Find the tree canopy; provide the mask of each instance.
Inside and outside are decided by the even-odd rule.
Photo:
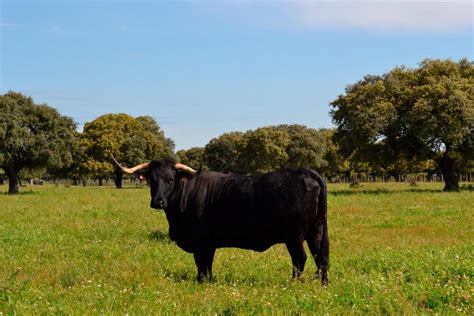
[[[127,114],[119,113],[121,114],[108,114],[101,116],[90,122],[85,124],[83,133],[81,139],[81,144],[84,149],[86,157],[83,165],[86,170],[100,180],[109,175],[114,174],[116,185],[119,189],[122,185],[122,172],[115,166],[111,162],[111,155],[115,156],[118,160],[128,165],[135,165],[149,160],[162,158],[171,157],[173,153],[174,144],[171,140],[166,138],[157,123],[153,118],[146,116],[135,118]]]
[[[203,170],[207,170],[208,168],[204,161],[204,148],[202,147],[192,147],[192,148],[185,150],[178,150],[175,155],[176,155],[177,160],[181,163],[187,165],[196,170],[199,170],[201,167]]]
[[[352,170],[350,164],[350,160],[342,155],[340,150],[338,146],[334,143],[333,138],[335,131],[334,129],[321,129],[320,132],[325,139],[326,151],[323,157],[327,164],[323,168],[324,175],[330,179],[336,178],[342,175],[349,177]]]
[[[353,155],[357,160],[370,162],[385,161],[397,162],[403,160],[410,162],[431,159],[443,173],[445,182],[445,190],[458,190],[457,174],[459,169],[467,164],[473,158],[474,124],[474,64],[464,58],[458,62],[447,60],[424,60],[418,68],[397,67],[388,73],[380,76],[368,76],[356,83],[347,87],[346,92],[331,103],[332,109],[331,114],[337,129],[334,139],[346,156]]]
[[[326,163],[323,159],[325,149],[325,138],[316,130],[300,125],[280,125],[260,128],[242,133],[238,132],[226,133],[217,138],[211,140],[205,147],[205,160],[210,169],[218,171],[229,171],[243,173],[252,173],[263,172],[290,167],[301,167],[303,166],[317,169]]]
[[[239,158],[240,153],[244,144],[243,133],[241,132],[231,132],[229,133],[225,133],[218,137],[211,139],[204,149],[204,159],[206,164],[211,170],[225,172],[229,171],[238,172],[240,171]]]
[[[9,193],[18,193],[19,187],[19,172],[25,168],[33,169],[43,167],[65,168],[73,162],[72,152],[77,145],[77,138],[75,133],[76,123],[70,118],[59,114],[57,110],[45,104],[35,104],[31,98],[15,92],[9,92],[0,96],[0,166],[5,172],[9,179]]]

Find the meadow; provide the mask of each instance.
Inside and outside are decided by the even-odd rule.
[[[184,252],[168,239],[168,227],[164,214],[149,208],[149,192],[147,187],[129,187],[119,190],[109,187],[30,186],[22,189],[22,193],[16,196],[0,195],[0,315],[21,314],[238,314],[284,313],[307,314],[319,313],[345,314],[386,313],[390,314],[413,313],[474,314],[474,192],[467,186],[459,193],[441,193],[442,183],[423,183],[414,188],[405,183],[391,184],[374,183],[351,189],[347,184],[330,184],[328,220],[331,246],[329,286],[323,289],[315,276],[315,264],[309,257],[301,280],[291,280],[291,260],[284,245],[277,245],[262,253],[236,249],[218,249],[214,263],[215,281],[199,285],[195,280],[196,271],[192,255]],[[3,184],[0,194],[8,188]]]

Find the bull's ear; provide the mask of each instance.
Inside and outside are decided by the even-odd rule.
[[[193,176],[193,175],[187,172],[180,170],[176,170],[176,179],[181,182],[186,182],[194,177]]]
[[[136,177],[136,178],[140,180],[144,180],[149,178],[149,170],[145,169],[144,169],[137,171],[132,174]]]
[[[320,187],[318,183],[315,179],[309,177],[305,177],[304,180],[305,187],[307,191],[312,191]]]

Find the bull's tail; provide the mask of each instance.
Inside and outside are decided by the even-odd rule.
[[[328,281],[327,273],[329,265],[329,243],[327,221],[327,187],[323,178],[314,170],[310,170],[310,176],[317,181],[321,189],[318,198],[318,209],[316,222],[315,226],[306,239],[310,250],[315,260],[318,272],[321,277],[322,284],[326,285]]]
[[[319,221],[323,215],[325,221],[326,221],[327,215],[327,187],[325,182],[321,175],[315,171],[311,169],[308,169],[309,173],[309,174],[313,179],[317,181],[321,189],[318,198],[318,213],[317,217]]]

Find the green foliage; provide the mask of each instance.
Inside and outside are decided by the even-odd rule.
[[[84,176],[85,172],[81,164],[85,158],[84,148],[80,145],[80,133],[74,130],[74,141],[72,144],[71,149],[72,163],[67,166],[61,166],[53,165],[47,169],[47,174],[53,178],[57,178],[68,179],[66,178],[74,179],[78,179]]]
[[[335,131],[334,129],[321,129],[320,132],[325,139],[326,151],[323,158],[327,163],[325,167],[322,170],[325,176],[330,179],[335,178],[341,175],[349,176],[351,171],[350,161],[344,157],[340,150],[338,145],[333,141],[333,138]]]
[[[34,169],[44,167],[66,168],[73,162],[73,150],[77,144],[76,124],[71,118],[60,115],[55,109],[44,104],[40,105],[35,104],[31,98],[15,92],[10,92],[0,96],[0,164],[10,179],[10,193],[17,193],[18,175],[23,168]]]
[[[186,314],[309,314],[313,315],[326,314],[459,314],[472,315],[474,311],[472,286],[474,281],[474,218],[473,192],[443,193],[441,184],[422,184],[412,189],[405,184],[366,184],[361,188],[349,189],[348,185],[328,184],[328,217],[331,251],[330,284],[324,289],[315,277],[315,264],[309,256],[302,280],[291,280],[291,260],[284,245],[277,245],[262,253],[232,248],[217,250],[214,265],[215,282],[197,284],[193,256],[179,249],[167,236],[168,226],[164,213],[149,209],[149,192],[146,186],[117,191],[109,187],[34,187],[30,193],[19,196],[0,195],[0,312],[5,315],[24,314]]]
[[[325,151],[325,138],[316,130],[300,125],[280,125],[260,128],[242,133],[237,132],[224,134],[217,138],[211,140],[205,147],[205,157],[207,164],[212,170],[221,171],[230,171],[244,173],[250,173],[263,172],[290,167],[308,167],[317,169],[324,165],[323,155]]]
[[[307,167],[315,169],[319,169],[328,163],[323,158],[327,148],[325,136],[315,129],[306,127],[306,126],[294,124],[295,125],[280,125],[276,127],[289,135],[290,141],[285,150],[288,156],[288,161],[283,165],[286,167]]]
[[[334,139],[346,156],[352,155],[353,159],[360,162],[381,163],[394,163],[406,161],[412,163],[432,159],[442,171],[445,177],[447,189],[457,188],[456,173],[474,157],[474,64],[465,59],[458,62],[447,60],[426,60],[421,63],[419,68],[413,69],[399,67],[382,76],[367,76],[362,80],[348,87],[345,94],[338,97],[332,104],[332,116],[337,129]]]
[[[175,145],[173,141],[169,138],[166,138],[163,132],[156,121],[152,117],[148,116],[140,116],[135,119],[143,126],[145,131],[143,137],[146,142],[145,156],[153,159],[157,158],[169,158],[173,157],[173,153]]]
[[[101,116],[90,122],[85,124],[83,133],[81,136],[81,145],[85,153],[85,158],[81,165],[90,175],[97,177],[109,177],[116,168],[111,161],[111,155],[114,155],[118,160],[127,165],[134,165],[155,159],[160,159],[172,156],[174,144],[171,140],[166,138],[158,125],[151,117],[145,116],[135,118],[126,114],[121,113],[119,114],[108,114]]]
[[[400,156],[397,160],[373,159],[369,162],[357,159],[355,152],[347,157],[346,157],[338,145],[334,140],[335,129],[321,129],[320,132],[326,139],[326,152],[323,159],[327,161],[327,166],[322,168],[323,174],[331,181],[338,181],[342,175],[347,179],[355,177],[362,177],[366,178],[370,176],[394,177],[396,179],[409,174],[424,173],[433,174],[436,170],[436,166],[432,160],[421,160],[413,158],[409,159]]]
[[[244,145],[243,132],[229,132],[231,133],[226,133],[216,138],[211,139],[204,149],[204,157],[206,164],[211,170],[225,172],[230,171],[237,172],[240,170],[239,159],[239,155]]]
[[[285,167],[286,162],[289,160],[289,155],[286,149],[288,148],[291,142],[289,134],[282,129],[269,127],[258,128],[258,129],[246,132],[244,136],[245,145],[240,153],[239,157],[241,165],[241,170],[247,173],[266,172]]]
[[[193,147],[187,150],[180,150],[175,153],[176,157],[179,162],[191,167],[192,168],[196,170],[200,169],[202,166],[202,170],[208,170],[208,168],[204,163],[203,158],[204,160],[204,148],[202,147]]]

